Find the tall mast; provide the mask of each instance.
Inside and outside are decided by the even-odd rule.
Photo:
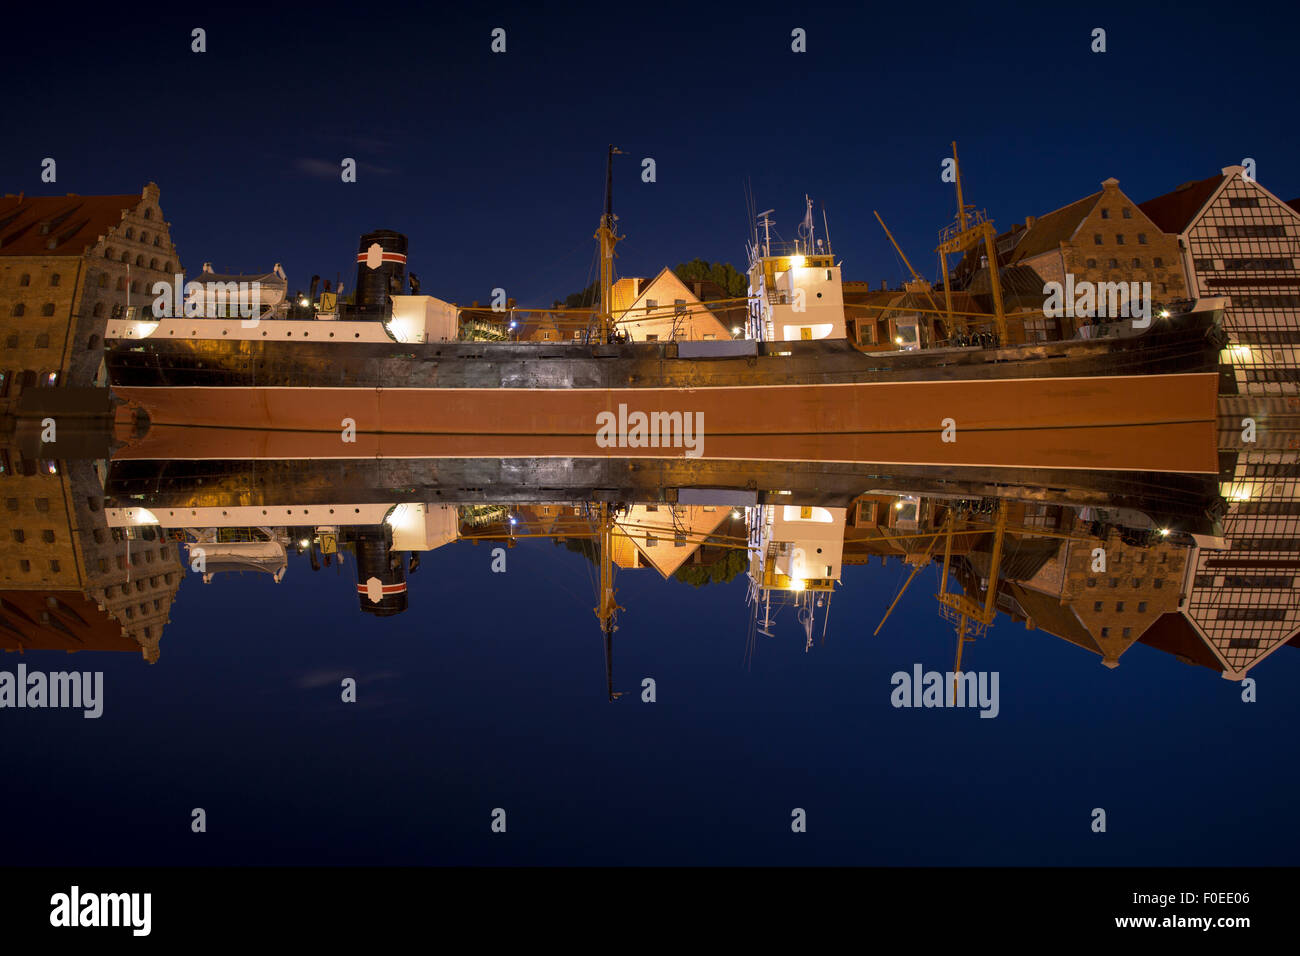
[[[620,696],[613,691],[612,676],[612,636],[616,628],[614,622],[616,612],[621,609],[616,603],[612,564],[613,534],[615,526],[613,509],[609,503],[601,502],[599,510],[598,557],[600,562],[599,603],[595,611],[602,628],[605,648],[607,694],[610,702]]]
[[[615,219],[612,208],[612,157],[622,152],[610,143],[608,147],[605,205],[597,235],[600,242],[600,270],[601,290],[599,322],[601,342],[611,341],[613,334],[612,303],[613,250],[619,238],[615,235]]]

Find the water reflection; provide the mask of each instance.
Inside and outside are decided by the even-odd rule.
[[[879,568],[906,566],[906,584],[935,592],[937,624],[928,639],[947,643],[957,672],[976,642],[1014,624],[1065,640],[1114,668],[1138,642],[1238,681],[1283,644],[1298,645],[1300,544],[1296,455],[1276,448],[1243,451],[1224,427],[1218,476],[744,461],[599,459],[189,460],[45,459],[8,447],[2,534],[8,542],[0,598],[0,645],[9,651],[133,651],[154,662],[178,587],[229,587],[231,574],[309,574],[341,564],[353,574],[320,576],[319,587],[355,587],[357,612],[383,617],[413,612],[406,585],[425,551],[478,544],[508,549],[524,539],[549,539],[590,559],[595,593],[593,632],[604,631],[609,697],[621,575],[659,575],[666,590],[744,578],[747,609],[737,609],[737,640],[748,630],[749,644],[770,636],[812,650],[834,629],[864,636],[888,626],[897,597],[871,621],[832,618],[833,596]],[[730,588],[716,599],[736,600]]]

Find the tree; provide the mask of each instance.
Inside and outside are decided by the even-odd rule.
[[[746,276],[738,271],[729,263],[711,263],[698,257],[689,262],[680,264],[673,270],[680,280],[711,280],[723,288],[729,298],[738,298],[747,295],[748,281]]]
[[[711,583],[724,583],[730,581],[746,569],[748,565],[748,556],[745,550],[732,550],[710,565],[682,565],[673,576],[677,580],[682,581],[698,588]]]

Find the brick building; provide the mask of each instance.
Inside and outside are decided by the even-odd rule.
[[[152,284],[183,270],[170,236],[170,224],[162,218],[157,184],[148,183],[139,195],[36,197],[8,194],[0,200],[0,403],[0,416],[15,410],[21,391],[38,387],[93,385],[102,365],[104,327],[110,317],[123,314],[129,304],[147,309],[153,303]]]

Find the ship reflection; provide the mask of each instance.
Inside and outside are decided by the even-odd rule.
[[[1280,646],[1300,646],[1300,501],[1295,490],[1300,467],[1294,451],[1221,449],[1219,476],[840,464],[610,459],[283,461],[45,460],[7,449],[6,558],[0,599],[0,645],[10,652],[130,650],[153,662],[178,587],[230,587],[233,574],[309,574],[335,566],[353,573],[321,576],[321,587],[354,586],[358,613],[384,617],[413,612],[406,584],[427,551],[485,545],[506,550],[528,539],[546,539],[585,556],[594,567],[593,635],[604,639],[606,695],[613,701],[619,579],[627,573],[662,577],[665,590],[745,579],[746,588],[721,591],[720,599],[737,600],[735,638],[812,651],[832,630],[865,640],[885,627],[908,587],[933,589],[940,619],[929,639],[949,648],[957,674],[978,642],[1013,624],[1067,641],[1113,668],[1136,643],[1239,681]],[[890,565],[906,568],[903,587],[873,620],[830,619],[835,593]]]

